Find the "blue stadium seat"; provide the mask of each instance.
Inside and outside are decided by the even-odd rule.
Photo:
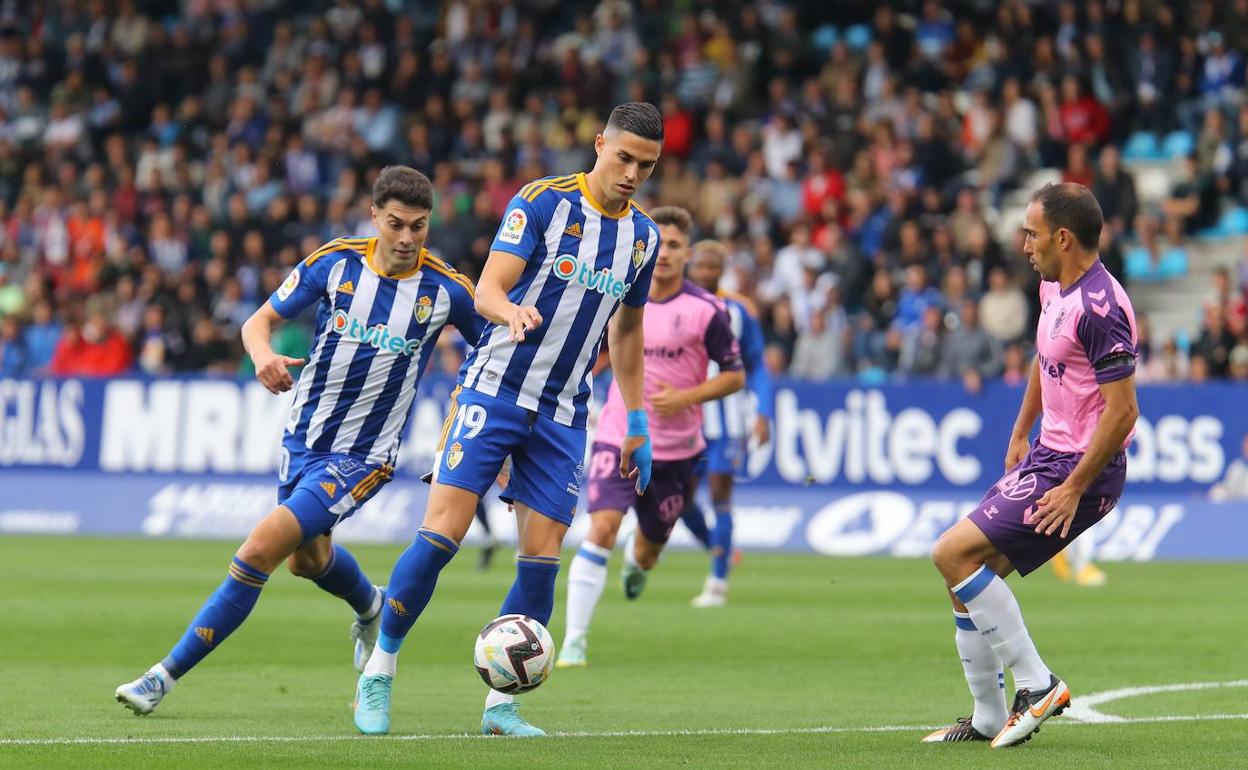
[[[1225,233],[1231,236],[1248,234],[1248,209],[1241,206],[1234,206],[1226,210],[1222,215],[1219,222],[1219,227],[1227,232]]]
[[[872,37],[871,32],[869,27],[863,24],[857,24],[849,27],[845,30],[845,39],[850,48],[856,51],[864,51],[871,41]]]
[[[1174,159],[1185,157],[1193,152],[1195,145],[1194,137],[1187,131],[1177,130],[1167,135],[1162,146],[1163,155],[1167,158]]]
[[[1125,144],[1122,151],[1123,159],[1128,161],[1137,160],[1153,160],[1162,157],[1156,136],[1152,132],[1140,131],[1131,135]]]
[[[826,54],[838,41],[840,38],[839,30],[833,24],[823,24],[814,31],[812,38],[812,45],[819,51]]]
[[[1142,246],[1136,246],[1128,249],[1124,256],[1124,269],[1129,279],[1134,282],[1150,282],[1158,280],[1159,276],[1157,270],[1153,264],[1151,256],[1147,249]]]
[[[1158,277],[1163,280],[1181,277],[1188,273],[1188,255],[1184,248],[1175,246],[1165,250],[1161,255],[1157,269]]]

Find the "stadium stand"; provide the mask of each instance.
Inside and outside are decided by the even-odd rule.
[[[368,186],[384,164],[405,163],[429,172],[439,196],[429,247],[472,276],[479,269],[505,203],[524,180],[587,168],[590,141],[612,103],[635,97],[655,101],[666,116],[666,152],[640,203],[688,205],[702,235],[726,241],[734,257],[726,287],[748,295],[761,310],[773,370],[813,378],[998,377],[1026,350],[1029,324],[1009,323],[1021,306],[1035,318],[1035,276],[1018,254],[1018,226],[1030,191],[1045,181],[1069,179],[1093,186],[1107,213],[1102,257],[1131,290],[1151,335],[1140,351],[1152,379],[1243,377],[1248,356],[1248,106],[1244,100],[1248,13],[1243,2],[899,2],[711,2],[397,1],[81,2],[0,5],[0,376],[245,371],[237,328],[301,256],[335,235],[369,233]],[[307,349],[307,327],[284,329],[278,348],[296,355]]]

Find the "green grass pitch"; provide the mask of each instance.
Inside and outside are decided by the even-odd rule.
[[[927,561],[749,554],[734,577],[730,606],[723,610],[692,610],[687,602],[700,588],[706,562],[700,554],[673,553],[664,558],[641,601],[625,603],[618,582],[618,553],[591,639],[588,670],[556,670],[550,682],[523,700],[523,713],[546,730],[569,734],[530,741],[475,737],[485,688],[471,667],[472,637],[497,611],[513,572],[506,556],[489,572],[475,571],[476,552],[469,548],[443,573],[437,594],[402,651],[393,707],[393,736],[378,739],[356,736],[349,709],[356,676],[350,665],[349,609],[283,569],[269,584],[249,622],[180,685],[152,716],[138,719],[113,701],[113,689],[164,655],[203,599],[224,577],[233,543],[4,537],[0,550],[0,767],[629,767],[1111,767],[1241,767],[1248,747],[1248,667],[1245,663],[1247,564],[1109,564],[1110,585],[1086,590],[1059,584],[1046,569],[1013,585],[1042,655],[1079,696],[1120,688],[1204,682],[1239,682],[1237,686],[1139,695],[1101,704],[1100,711],[1133,721],[1086,725],[1062,716],[1022,748],[994,752],[984,745],[920,745],[923,729],[969,713],[970,704],[953,644],[954,628],[937,574]],[[385,582],[399,547],[355,547],[361,563],[376,582]],[[561,639],[565,591],[561,577],[552,632]]]

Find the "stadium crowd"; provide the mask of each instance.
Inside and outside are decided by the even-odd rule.
[[[684,205],[693,212],[701,237],[722,239],[734,254],[724,287],[749,296],[764,322],[769,368],[801,378],[934,376],[960,379],[973,389],[986,378],[1023,379],[1030,354],[1037,280],[1015,242],[997,242],[991,225],[1003,201],[1037,168],[1052,167],[1094,189],[1106,213],[1102,257],[1119,278],[1131,243],[1157,254],[1215,220],[1221,200],[1248,202],[1248,105],[1242,102],[1248,46],[1248,0],[1192,2],[794,2],[455,0],[445,2],[230,0],[66,0],[34,9],[0,2],[0,375],[246,371],[237,329],[301,257],[335,236],[370,233],[368,188],[383,165],[400,162],[427,171],[439,193],[428,248],[475,277],[509,198],[529,179],[590,168],[593,137],[613,104],[634,98],[658,103],[666,124],[665,154],[639,203]],[[1199,335],[1189,343],[1151,339],[1141,318],[1141,377],[1154,381],[1248,378],[1248,253],[1243,272],[1219,271]],[[1118,149],[1134,131],[1165,133],[1178,127],[1197,137],[1184,177],[1156,210],[1141,204]],[[308,350],[309,326],[294,323],[280,331],[278,350],[298,357]],[[453,371],[456,353],[448,347],[439,365]]]

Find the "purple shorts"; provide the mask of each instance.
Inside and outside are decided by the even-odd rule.
[[[630,507],[635,510],[641,532],[649,542],[665,545],[688,499],[694,494],[694,469],[699,456],[675,461],[657,461],[653,463],[651,482],[643,495],[636,495],[635,481],[619,476],[620,448],[595,441],[592,448],[588,492],[588,509],[591,514],[602,510],[617,510],[627,512]]]
[[[1042,565],[1066,547],[1075,538],[1102,519],[1116,504],[1124,488],[1126,472],[1125,454],[1121,452],[1114,456],[1080,499],[1068,536],[1064,539],[1057,533],[1048,535],[1035,533],[1036,523],[1025,523],[1024,518],[1031,513],[1036,502],[1050,489],[1067,480],[1081,458],[1080,454],[1055,452],[1036,441],[1019,465],[1007,472],[986,494],[969,516],[993,545],[1007,557],[1020,575],[1026,575]]]

